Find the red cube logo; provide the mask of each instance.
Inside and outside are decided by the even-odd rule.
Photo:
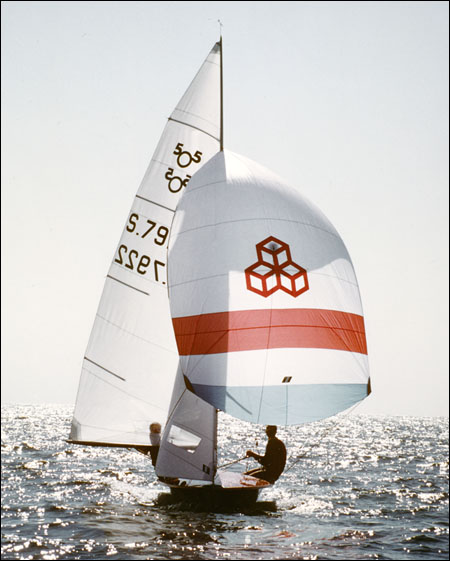
[[[292,260],[289,245],[271,236],[256,245],[256,249],[258,261],[245,270],[247,289],[260,295],[266,297],[273,293],[279,289],[296,297],[309,289],[307,271]]]
[[[291,261],[291,258],[289,246],[273,237],[270,237],[256,245],[257,254],[258,258],[258,262],[262,263],[270,267],[281,267]]]
[[[258,262],[246,269],[246,280],[248,289],[263,296],[268,296],[277,290],[278,286],[276,277],[273,273],[273,269],[262,263]]]

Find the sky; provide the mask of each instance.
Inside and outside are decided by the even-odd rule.
[[[2,1],[2,166],[1,170],[2,276],[2,403],[74,403],[83,358],[106,275],[134,197],[168,117],[219,36],[219,18],[223,25],[224,57],[224,147],[258,161],[298,187],[304,195],[320,207],[340,233],[350,253],[359,282],[364,309],[373,393],[354,413],[429,416],[448,416],[448,152],[448,51],[448,2],[16,2]]]

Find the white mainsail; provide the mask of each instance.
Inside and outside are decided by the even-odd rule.
[[[361,400],[370,392],[368,364],[363,315],[358,285],[349,255],[338,233],[326,217],[297,191],[263,166],[225,150],[217,154],[194,176],[179,202],[172,227],[169,245],[169,282],[170,304],[180,357],[180,367],[196,395],[217,408],[243,420],[267,424],[298,424],[331,416]]]
[[[167,291],[167,247],[173,216],[177,203],[191,176],[219,150],[220,130],[220,43],[216,43],[170,117],[132,206],[109,271],[84,359],[70,435],[71,441],[95,444],[138,445],[149,445],[149,423],[154,422],[165,424],[179,360],[170,314]]]

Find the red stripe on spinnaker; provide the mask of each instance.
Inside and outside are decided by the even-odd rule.
[[[250,310],[214,313],[183,317],[173,318],[173,322],[178,348],[180,355],[199,355],[252,350],[284,348],[317,348],[334,349],[367,354],[367,349],[363,317],[359,315],[340,311],[317,309],[275,309],[273,310]]]

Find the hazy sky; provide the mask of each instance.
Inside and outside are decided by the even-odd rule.
[[[2,5],[2,402],[74,402],[83,357],[108,268],[140,182],[168,117],[219,35],[218,18],[223,22],[224,48],[225,146],[265,165],[294,184],[328,216],[344,239],[356,269],[364,307],[373,393],[355,412],[418,415],[448,415],[448,180],[448,2],[7,2]]]

